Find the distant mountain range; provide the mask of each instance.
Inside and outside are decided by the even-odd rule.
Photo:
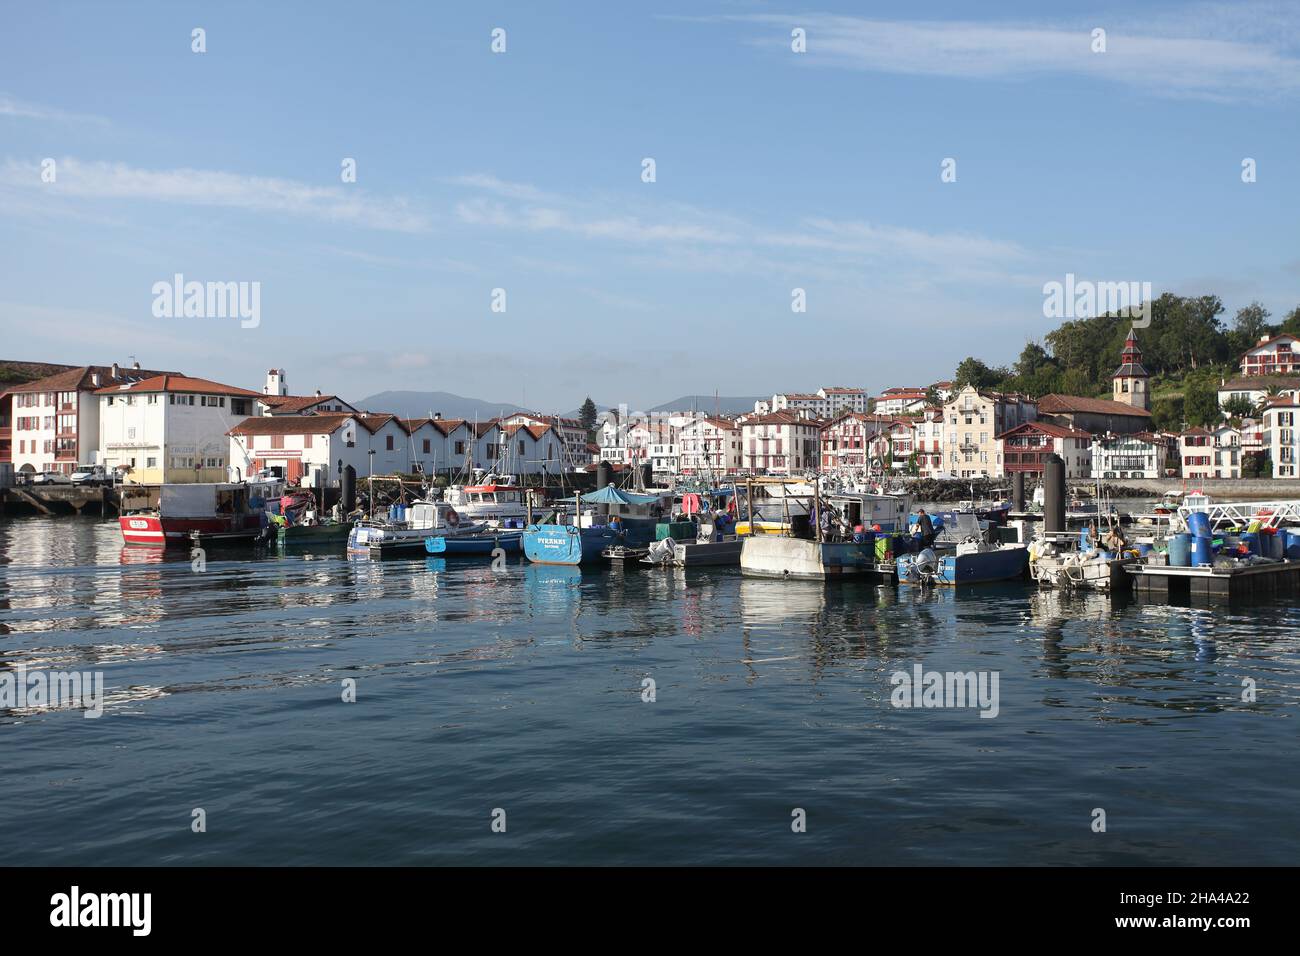
[[[514,403],[487,401],[446,392],[386,391],[351,402],[357,409],[375,412],[389,412],[403,417],[416,418],[440,413],[442,417],[484,421],[498,416],[526,410]],[[687,395],[647,410],[651,412],[686,411],[693,408],[709,413],[735,414],[752,411],[755,402],[763,397]],[[579,418],[579,408],[560,413],[564,417]],[[597,403],[598,411],[602,413],[612,407]]]
[[[385,391],[355,401],[345,398],[359,410],[392,413],[404,418],[419,418],[441,413],[443,418],[486,421],[493,418],[523,410],[519,405],[507,402],[492,402],[445,392],[402,391]]]

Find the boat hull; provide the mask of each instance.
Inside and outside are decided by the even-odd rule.
[[[744,542],[743,537],[721,541],[680,543],[675,546],[673,556],[673,564],[683,567],[712,566],[739,566]]]
[[[344,523],[307,526],[298,525],[280,528],[277,533],[277,542],[280,547],[323,545],[329,545],[345,542],[349,537],[352,526]]]
[[[508,554],[517,554],[521,549],[522,531],[492,535],[475,535],[462,537],[432,536],[425,539],[425,548],[428,554],[447,556],[491,556],[498,548]]]
[[[878,571],[873,546],[848,542],[818,542],[802,539],[763,535],[744,538],[740,558],[742,573],[762,576],[810,579],[820,579],[872,574]]]
[[[257,514],[234,516],[172,518],[146,514],[130,514],[119,517],[119,525],[125,543],[130,546],[163,548],[168,547],[188,547],[197,540],[200,543],[229,542],[250,542],[260,537],[263,531],[261,516]]]
[[[1024,577],[1027,571],[1029,556],[1027,548],[1013,546],[960,555],[946,555],[941,557],[934,575],[926,579],[924,583],[942,586],[953,586],[1004,581]],[[908,565],[911,557],[901,557],[895,561],[900,584],[913,584],[918,583],[909,572]]]
[[[570,525],[531,525],[523,531],[522,546],[527,559],[533,563],[553,565],[577,565],[601,560],[603,550],[618,541],[618,535],[604,527],[579,529]]]

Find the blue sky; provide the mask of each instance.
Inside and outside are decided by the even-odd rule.
[[[387,388],[442,390],[549,410],[573,409],[585,396],[644,407],[687,393],[760,394],[832,384],[922,384],[947,376],[967,353],[1002,364],[1057,323],[1042,316],[1043,284],[1072,274],[1097,281],[1150,281],[1157,292],[1221,295],[1230,312],[1256,298],[1278,315],[1300,303],[1296,216],[1300,173],[1300,8],[1295,4],[1005,4],[824,3],[811,7],[720,1],[640,6],[590,3],[502,4],[5,3],[0,51],[0,358],[106,363],[134,355],[144,364],[259,388],[266,367],[284,366],[294,392],[322,389],[356,399]],[[261,325],[247,330],[228,318],[154,318],[152,285],[178,273],[188,280],[261,282]],[[793,288],[806,289],[807,313],[790,312]],[[1257,160],[1258,182],[1240,181],[1244,157]],[[807,53],[790,51],[794,27],[807,30]],[[56,183],[41,182],[41,159],[56,159]],[[356,159],[357,183],[340,182],[341,162]],[[192,28],[205,29],[207,53],[191,52]],[[955,158],[957,182],[940,182],[940,163]],[[1106,29],[1106,53],[1091,52],[1091,30]],[[506,313],[490,311],[494,288],[506,289]],[[489,49],[495,27],[506,30],[506,53]],[[641,181],[644,157],[656,160],[656,182]]]

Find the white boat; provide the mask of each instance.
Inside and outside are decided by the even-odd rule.
[[[347,550],[352,553],[386,554],[410,551],[422,553],[426,551],[425,539],[434,536],[458,536],[479,534],[488,529],[486,523],[466,521],[447,501],[422,501],[396,506],[399,510],[383,520],[367,519],[358,522],[349,534]]]
[[[1029,546],[1029,569],[1031,578],[1044,588],[1079,589],[1110,591],[1123,586],[1128,580],[1123,566],[1137,560],[1136,554],[1127,551],[1109,552],[1094,547],[1080,548],[1077,534],[1037,537]]]
[[[528,514],[526,496],[529,490],[518,484],[515,476],[477,473],[474,484],[453,486],[448,489],[445,499],[463,518],[473,522],[485,522],[493,526],[501,526],[508,520],[526,521]]]

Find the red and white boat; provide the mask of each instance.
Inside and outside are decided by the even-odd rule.
[[[160,488],[158,509],[128,513],[120,516],[119,523],[125,544],[157,548],[172,547],[188,547],[195,543],[252,541],[262,536],[267,525],[266,502],[278,497],[281,487],[268,482],[251,483],[217,483],[167,484]]]

